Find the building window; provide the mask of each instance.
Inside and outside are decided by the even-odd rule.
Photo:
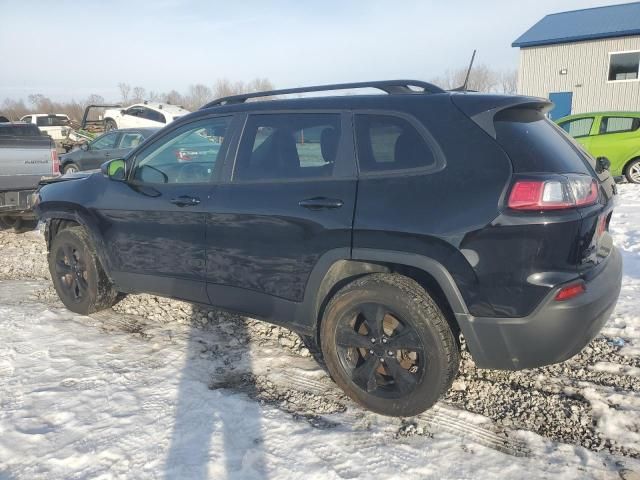
[[[638,78],[640,67],[640,52],[625,52],[621,53],[614,53],[610,54],[610,63],[608,80],[610,81],[633,80]]]

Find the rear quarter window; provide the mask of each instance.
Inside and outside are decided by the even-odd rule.
[[[432,147],[421,133],[406,119],[390,115],[376,114],[357,114],[355,118],[358,161],[360,172],[367,173],[410,170],[421,168],[436,168],[438,164],[438,157]]]
[[[514,108],[499,112],[494,119],[494,123],[498,142],[504,149],[510,158],[515,171],[519,173],[569,173],[592,174],[586,162],[585,155],[563,131],[544,116],[540,111],[532,109]]]

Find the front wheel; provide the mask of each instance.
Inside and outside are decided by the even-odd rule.
[[[640,158],[631,161],[627,166],[625,170],[625,176],[627,180],[631,183],[640,184]]]
[[[424,289],[410,278],[394,274],[371,274],[354,281],[339,291],[328,304],[321,325],[321,346],[326,365],[333,379],[350,397],[365,407],[380,414],[394,416],[408,416],[415,415],[431,407],[449,387],[457,372],[460,360],[460,352],[455,338],[441,310]]]
[[[86,231],[83,227],[78,226],[62,230],[53,238],[48,258],[49,268],[54,286],[63,304],[70,310],[76,313],[86,315],[110,307],[115,304],[119,294],[106,275],[100,263],[93,246]]]

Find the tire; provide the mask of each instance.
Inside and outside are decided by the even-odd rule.
[[[625,169],[625,176],[628,182],[638,184],[640,184],[640,158],[636,158],[629,162]]]
[[[329,302],[323,316],[320,333],[322,351],[326,365],[334,381],[354,400],[366,408],[380,414],[391,416],[413,416],[431,407],[450,386],[457,373],[460,361],[460,351],[456,340],[441,310],[424,289],[414,281],[401,275],[376,273],[364,276],[342,288]]]
[[[100,263],[93,246],[85,229],[79,225],[62,230],[53,238],[48,257],[49,268],[55,289],[64,305],[73,312],[85,315],[108,308],[115,304],[119,294],[106,275]]]
[[[80,170],[77,164],[73,163],[69,163],[64,166],[63,171],[64,174],[70,173],[74,173],[79,171]]]
[[[117,129],[118,128],[116,122],[112,119],[109,118],[105,120],[105,132],[106,132]]]

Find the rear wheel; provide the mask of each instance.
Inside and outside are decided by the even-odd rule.
[[[115,121],[112,119],[106,119],[105,122],[105,131],[109,131],[117,129],[117,125]]]
[[[321,325],[322,352],[329,372],[338,385],[353,399],[367,408],[381,414],[395,416],[409,416],[417,414],[432,406],[449,387],[457,372],[460,356],[456,340],[442,312],[423,288],[409,278],[393,274],[372,274],[352,282],[337,293],[328,304]]]
[[[115,304],[118,297],[118,293],[107,277],[98,259],[94,248],[84,228],[79,226],[62,230],[53,238],[49,255],[49,268],[55,289],[64,305],[73,312],[85,315],[110,307]]]
[[[640,184],[640,157],[631,161],[627,166],[625,170],[625,176],[627,180],[631,183]]]
[[[66,174],[71,173],[75,173],[79,171],[79,167],[74,163],[70,163],[64,166],[63,173]]]

